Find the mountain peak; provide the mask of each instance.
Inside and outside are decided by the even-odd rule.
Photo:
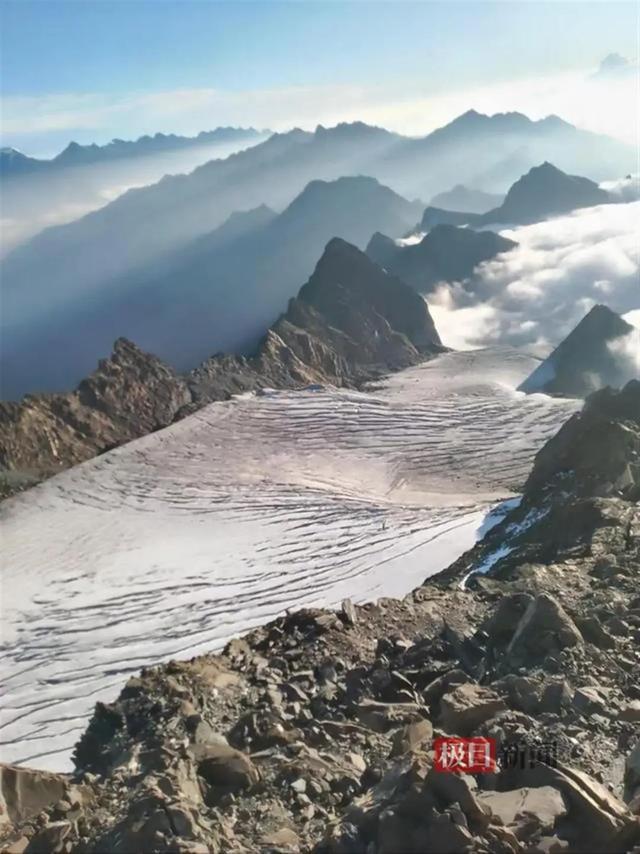
[[[512,223],[525,224],[542,220],[550,216],[566,213],[579,208],[603,204],[611,200],[609,194],[592,181],[580,176],[568,175],[548,161],[533,167],[511,186],[502,205],[481,217],[481,223]]]
[[[300,291],[298,299],[321,313],[330,325],[342,330],[355,340],[369,340],[368,347],[377,346],[375,342],[379,334],[381,342],[388,333],[382,328],[378,328],[379,319],[384,317],[394,330],[405,335],[412,346],[423,352],[433,352],[442,346],[426,302],[410,286],[381,268],[355,246],[335,236],[328,243],[309,280]]]
[[[584,397],[597,389],[607,385],[620,387],[634,376],[631,364],[627,365],[624,350],[619,354],[614,342],[624,339],[633,333],[637,334],[640,349],[640,333],[606,305],[595,304],[570,333],[522,384],[519,390],[529,393],[541,392],[571,397]]]

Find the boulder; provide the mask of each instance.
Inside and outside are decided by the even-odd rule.
[[[260,780],[260,774],[248,755],[223,744],[208,744],[206,745],[197,745],[191,748],[191,754],[197,762],[197,772],[210,786],[221,787],[234,791],[249,788]]]
[[[588,686],[576,689],[572,702],[574,707],[580,714],[589,715],[602,713],[606,711],[606,702],[597,686]]]
[[[391,756],[396,757],[420,748],[430,748],[433,738],[433,727],[430,721],[426,719],[419,719],[404,726],[395,733],[392,744]]]
[[[521,770],[520,779],[526,786],[538,787],[549,786],[557,789],[562,793],[569,810],[567,818],[573,827],[575,835],[588,840],[596,847],[605,842],[616,850],[615,845],[634,838],[634,833],[640,833],[640,829],[624,803],[620,801],[600,783],[588,775],[574,768],[559,765],[555,767],[543,764],[536,764]]]
[[[57,774],[9,765],[0,765],[0,827],[7,823],[17,823],[37,815],[44,809],[64,799],[69,779],[66,775]]]
[[[507,655],[510,661],[531,664],[541,661],[549,655],[556,655],[565,648],[577,646],[583,642],[583,638],[574,622],[553,596],[544,593],[538,595],[528,606],[518,624],[507,649]]]
[[[357,710],[358,718],[362,725],[378,733],[385,733],[395,725],[411,721],[425,711],[419,704],[410,702],[386,703],[367,699],[359,703]]]
[[[624,783],[625,785],[625,799],[630,800],[640,788],[640,740],[627,757],[625,761]]]
[[[32,837],[28,845],[25,850],[25,854],[56,854],[63,851],[63,847],[65,840],[71,831],[71,823],[68,821],[58,821],[50,823]]]
[[[479,802],[489,807],[493,815],[499,817],[504,825],[510,828],[519,840],[529,839],[534,834],[548,833],[553,830],[558,819],[564,817],[568,810],[562,795],[556,788],[549,786],[542,786],[537,788],[521,788],[503,792],[495,791],[483,792],[478,795]]]
[[[640,700],[636,699],[631,701],[622,707],[618,716],[620,720],[638,723],[640,722]]]
[[[539,712],[546,713],[559,714],[571,705],[572,699],[572,691],[565,679],[558,681],[550,681],[544,687],[539,705]]]
[[[471,735],[484,723],[499,713],[507,709],[506,703],[494,692],[490,689],[473,683],[467,683],[459,686],[442,698],[440,705],[440,721],[446,732],[462,735]]]

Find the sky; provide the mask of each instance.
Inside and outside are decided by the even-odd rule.
[[[103,143],[114,137],[130,138],[159,131],[189,134],[227,124],[285,129],[360,119],[414,135],[424,134],[470,108],[488,112],[518,109],[536,119],[554,111],[579,125],[635,143],[638,133],[638,4],[631,2],[530,2],[526,0],[421,2],[353,0],[290,0],[286,2],[233,0],[0,0],[2,19],[2,143],[39,156],[52,156],[71,140]],[[611,53],[623,57],[606,72],[596,73],[602,59]]]

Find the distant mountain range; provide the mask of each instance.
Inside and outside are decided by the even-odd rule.
[[[249,350],[310,271],[319,251],[330,237],[338,235],[363,247],[376,230],[397,237],[408,231],[419,217],[417,205],[400,197],[397,187],[408,188],[412,199],[421,188],[430,187],[424,198],[459,181],[471,182],[472,176],[525,149],[528,157],[551,152],[578,162],[588,160],[595,171],[620,170],[629,153],[622,144],[578,130],[554,117],[536,123],[517,113],[485,117],[471,111],[419,141],[360,123],[273,135],[269,139],[223,159],[212,160],[187,175],[170,175],[156,184],[125,193],[111,203],[67,225],[49,228],[9,254],[2,264],[3,311],[0,344],[4,368],[3,395],[10,398],[28,391],[66,388],[88,372],[96,359],[119,335],[126,335],[181,369],[205,358],[214,349]],[[389,179],[384,193],[370,178],[340,184],[339,177],[362,174]],[[244,214],[235,223],[228,218],[235,212],[254,210],[257,224]],[[508,169],[503,175],[504,187],[510,179]],[[268,210],[283,211],[276,220]],[[225,223],[224,233],[212,234]]]
[[[471,111],[422,139],[410,139],[360,123],[318,129],[313,133],[297,130],[271,136],[268,140],[222,160],[212,160],[187,175],[172,175],[153,185],[129,191],[106,206],[67,225],[46,230],[6,257],[2,275],[8,289],[26,289],[46,313],[49,309],[46,295],[78,290],[87,293],[157,258],[218,227],[234,211],[251,209],[263,204],[277,210],[286,207],[312,179],[331,180],[347,175],[370,175],[407,198],[428,198],[461,182],[490,191],[504,191],[517,177],[545,159],[595,179],[616,178],[634,169],[635,155],[633,148],[608,138],[582,131],[554,117],[535,122],[518,113],[484,116]],[[493,169],[499,177],[495,183],[479,183],[475,179]]]
[[[87,213],[100,208],[132,188],[153,184],[168,174],[183,174],[212,159],[224,157],[268,139],[269,132],[238,128],[219,128],[193,137],[160,134],[142,137],[135,141],[114,140],[106,145],[80,145],[74,142],[54,158],[47,160],[33,158],[13,149],[1,149],[0,154],[0,186],[2,190],[3,226],[1,237],[1,251],[3,256],[46,228],[76,220]]]
[[[82,145],[72,141],[62,152],[50,159],[40,159],[31,157],[13,148],[0,148],[0,178],[5,179],[24,176],[25,174],[37,172],[42,173],[77,166],[109,162],[120,159],[175,151],[196,147],[248,141],[269,135],[270,131],[261,131],[251,128],[218,127],[214,130],[201,132],[193,137],[157,133],[153,136],[145,135],[133,141],[115,139],[104,145],[91,144]]]
[[[412,365],[444,349],[424,300],[403,282],[382,270],[354,246],[335,238],[328,243],[308,282],[302,287],[285,312],[265,334],[253,357],[216,355],[182,378],[157,358],[124,339],[117,340],[111,357],[100,361],[98,369],[80,383],[74,392],[30,396],[20,403],[0,403],[0,468],[5,491],[47,476],[129,440],[165,426],[205,404],[239,392],[264,388],[294,388],[320,382],[353,388],[388,371]]]
[[[500,205],[482,214],[459,210],[446,210],[430,206],[425,210],[420,227],[425,230],[439,224],[481,226],[495,224],[510,225],[525,225],[577,209],[622,200],[597,186],[595,182],[583,177],[567,174],[548,162],[532,168],[512,185]]]
[[[251,352],[266,329],[285,308],[288,300],[311,272],[325,244],[336,234],[364,249],[372,233],[380,229],[399,236],[409,230],[421,213],[421,204],[409,202],[371,178],[353,177],[330,182],[312,181],[279,216],[265,206],[233,215],[219,228],[130,275],[116,278],[103,290],[49,295],[47,315],[15,334],[8,332],[4,342],[3,396],[15,398],[28,391],[54,390],[73,386],[117,336],[127,336],[181,370],[186,370],[216,351]],[[17,316],[31,310],[28,294],[9,290],[4,301],[9,315]]]
[[[367,247],[367,255],[421,293],[429,293],[438,282],[462,281],[469,278],[479,264],[516,247],[517,243],[490,231],[476,231],[444,224],[435,226],[419,243],[403,245],[379,233],[374,235]]]
[[[606,306],[596,304],[575,328],[521,385],[519,390],[529,393],[544,393],[561,396],[582,398],[605,386],[621,388],[630,380],[638,378],[638,359],[640,355],[640,330],[630,324]]]

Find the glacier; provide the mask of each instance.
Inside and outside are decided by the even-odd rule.
[[[73,745],[85,727],[95,702],[113,700],[130,674],[149,664],[220,649],[229,639],[292,608],[336,605],[347,596],[357,603],[405,594],[453,561],[500,518],[496,504],[516,497],[536,451],[578,406],[577,401],[520,394],[515,389],[537,364],[535,359],[507,347],[447,354],[391,376],[362,392],[314,386],[306,390],[248,394],[211,405],[164,430],[128,444],[63,473],[0,506],[3,526],[1,676],[4,699],[0,722],[0,759],[55,770],[70,770]]]

